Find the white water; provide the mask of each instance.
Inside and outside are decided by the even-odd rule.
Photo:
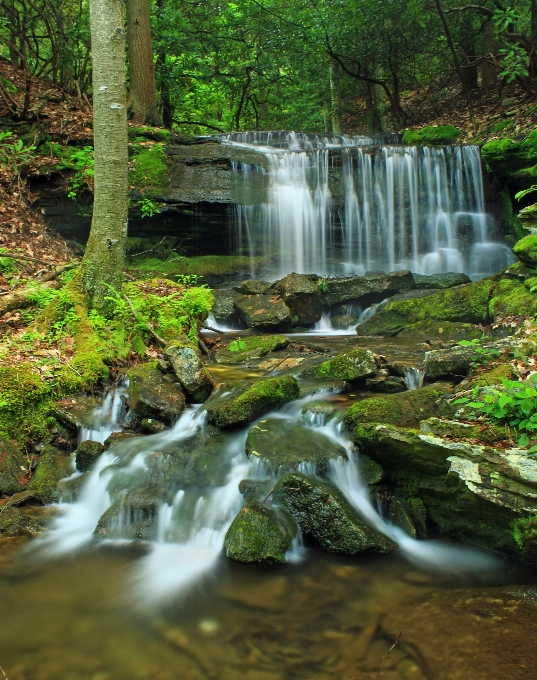
[[[267,156],[269,181],[268,200],[265,204],[236,206],[237,245],[253,255],[270,256],[270,261],[257,273],[252,261],[252,275],[264,274],[276,279],[291,272],[327,275],[358,274],[374,269],[388,271],[407,269],[417,273],[465,272],[474,280],[496,273],[515,260],[510,249],[493,236],[492,217],[485,212],[480,153],[478,146],[424,147],[380,146],[377,140],[365,137],[351,138],[301,135],[296,133],[241,133],[223,138],[229,143],[255,148]],[[259,172],[258,166],[237,165],[247,184],[249,172]]]
[[[410,367],[405,370],[404,376],[404,380],[406,385],[409,390],[415,390],[421,388],[423,384],[425,376],[425,370],[422,368]]]

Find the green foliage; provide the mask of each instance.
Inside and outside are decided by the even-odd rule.
[[[475,368],[480,365],[487,365],[494,359],[500,356],[500,352],[494,348],[488,348],[480,346],[483,342],[489,339],[484,335],[480,338],[476,338],[472,340],[462,340],[458,342],[458,345],[462,347],[472,347],[475,349],[475,353],[472,358],[472,367]]]
[[[9,257],[0,256],[0,273],[4,275],[8,275],[14,273],[17,269],[16,265],[16,261]],[[9,252],[7,248],[0,248],[0,255],[2,255]]]
[[[142,218],[152,217],[156,214],[160,213],[161,210],[159,205],[149,198],[144,198],[139,201],[137,205],[139,206]]]
[[[247,343],[239,338],[238,338],[236,339],[235,339],[230,343],[228,347],[228,351],[234,352],[238,352],[246,349],[247,347]]]
[[[132,159],[133,168],[129,173],[129,183],[139,190],[156,189],[166,186],[169,181],[169,171],[162,144],[155,144],[150,146],[136,145],[133,146],[134,153]]]
[[[518,441],[519,446],[528,446],[530,439],[528,435],[532,435],[537,429],[537,380],[515,381],[502,378],[503,390],[492,388],[480,391],[479,387],[474,388],[472,398],[462,397],[452,403],[457,404],[464,404],[465,408],[469,408],[484,415],[494,423],[499,424],[506,424],[519,430],[520,434]],[[537,453],[537,446],[532,446],[528,451]]]
[[[518,202],[519,201],[527,195],[529,194],[537,191],[537,184],[533,184],[530,188],[520,191],[515,194],[515,198]]]
[[[317,283],[318,287],[321,292],[327,292],[328,290],[326,279],[325,277],[321,277],[318,281]]]
[[[75,200],[83,186],[92,190],[92,183],[94,175],[94,159],[92,146],[84,146],[83,148],[71,146],[63,146],[57,143],[46,142],[39,150],[44,154],[49,154],[60,159],[56,167],[59,171],[64,170],[71,171],[73,174],[69,181],[70,185],[68,197]]]
[[[5,171],[9,166],[18,176],[20,171],[20,166],[29,161],[32,157],[36,147],[34,145],[26,146],[21,139],[13,140],[13,136],[11,132],[0,132],[0,165]]]
[[[405,130],[402,140],[403,144],[413,145],[417,144],[428,145],[451,145],[456,144],[457,140],[462,134],[461,130],[451,125],[445,126],[430,126],[415,130]]]

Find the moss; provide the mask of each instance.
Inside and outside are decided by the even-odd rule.
[[[128,136],[129,140],[151,140],[159,142],[169,143],[171,135],[170,131],[166,129],[143,126],[138,127],[128,126]]]
[[[456,387],[456,391],[471,389],[475,387],[483,387],[500,384],[502,378],[511,379],[514,377],[513,372],[513,367],[508,363],[504,363],[493,367],[490,370],[480,371],[478,375],[470,376]]]
[[[531,266],[537,266],[537,234],[531,234],[526,236],[516,243],[513,248],[513,252],[523,262]]]
[[[233,521],[227,532],[224,545],[226,556],[239,562],[268,564],[285,562],[285,553],[297,532],[296,524],[288,513],[281,511],[277,512],[255,501],[251,501],[241,509]]]
[[[8,506],[0,509],[0,536],[7,537],[22,535],[34,535],[40,532],[43,527],[43,522],[29,516],[19,509],[14,507]]]
[[[129,174],[129,184],[139,190],[145,190],[143,195],[147,195],[147,189],[159,189],[169,185],[169,169],[162,145],[156,144],[150,147],[135,146],[132,161],[134,168]]]
[[[482,337],[483,331],[477,326],[472,324],[448,321],[437,322],[437,321],[424,320],[408,326],[398,334],[397,338],[404,338],[409,337],[415,340],[429,340],[432,338],[444,341],[458,341],[463,339],[470,340]]]
[[[514,520],[512,526],[512,534],[513,538],[520,550],[520,556],[524,561],[534,563],[537,559],[537,519],[534,517],[526,517]]]
[[[156,257],[142,258],[144,257],[134,258],[128,268],[136,268],[143,272],[153,272],[168,276],[181,275],[190,275],[208,277],[231,274],[242,271],[249,270],[252,261],[246,256],[233,256],[213,255],[190,257],[178,257],[175,253],[165,260]],[[254,262],[257,266],[263,261],[264,257],[255,257]]]
[[[365,349],[358,348],[349,352],[343,353],[321,364],[315,368],[314,373],[315,377],[327,380],[342,380],[351,382],[362,381],[369,377],[376,375],[376,364],[374,356],[372,352]]]
[[[257,336],[241,338],[237,338],[231,342],[226,350],[220,350],[216,352],[216,359],[218,363],[236,364],[263,357],[267,354],[287,347],[289,343],[289,339],[282,335],[270,335],[261,337]]]
[[[537,179],[537,130],[533,130],[523,141],[518,141],[508,138],[497,139],[487,142],[481,149],[482,156],[490,170],[496,175],[506,180],[509,186],[514,189],[523,189]]]
[[[428,126],[420,129],[410,130],[406,130],[403,135],[402,143],[408,145],[452,145],[457,143],[457,141],[462,134],[461,130],[451,125],[445,126]]]
[[[61,462],[58,458],[62,455],[54,447],[48,446],[42,450],[37,468],[35,473],[28,485],[28,490],[32,491],[42,504],[49,504],[59,500],[58,483],[66,474],[65,466],[61,466]]]
[[[357,334],[362,335],[396,335],[410,325],[423,321],[449,321],[470,323],[474,324],[485,323],[489,320],[489,300],[500,277],[496,276],[476,282],[437,292],[424,298],[416,298],[391,302],[382,310],[365,322],[357,326]]]
[[[531,316],[537,313],[537,296],[529,291],[524,282],[511,278],[502,278],[498,284],[494,291],[494,296],[489,303],[490,316],[495,319],[506,316],[513,316],[522,315]]]
[[[277,409],[299,396],[299,386],[295,378],[291,376],[283,376],[276,378],[262,379],[254,382],[246,381],[230,399],[210,405],[207,409],[209,422],[220,428],[227,428],[245,424],[259,417],[273,409]]]
[[[393,395],[375,397],[362,400],[352,405],[345,414],[344,421],[346,427],[356,435],[358,426],[369,423],[383,423],[400,426],[415,423],[432,415],[442,415],[447,412],[447,405],[443,400],[437,403],[448,391],[447,385],[432,385],[423,388]]]

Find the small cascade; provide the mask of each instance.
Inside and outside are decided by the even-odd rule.
[[[510,249],[494,237],[492,219],[485,211],[480,155],[478,146],[418,147],[397,146],[397,141],[368,137],[327,136],[269,132],[265,133],[239,133],[222,137],[224,142],[253,148],[266,155],[269,183],[267,203],[236,207],[236,239],[241,252],[244,247],[250,254],[268,256],[271,262],[254,274],[275,278],[293,272],[326,275],[364,274],[368,270],[392,271],[406,269],[423,274],[464,271],[475,280],[496,273],[514,261]],[[235,168],[243,173],[246,184],[250,172],[259,172],[259,166],[239,165]]]
[[[121,431],[121,423],[125,416],[124,398],[128,385],[125,383],[117,388],[113,388],[106,393],[102,405],[94,409],[89,419],[89,425],[79,427],[78,440],[80,442],[88,440],[95,441],[102,443],[114,432]]]
[[[412,367],[408,367],[404,372],[404,376],[403,378],[406,385],[409,390],[416,390],[422,387],[424,382],[425,374],[425,370],[422,368]]]

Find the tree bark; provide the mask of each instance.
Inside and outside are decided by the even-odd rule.
[[[129,61],[130,95],[129,105],[133,113],[133,121],[142,125],[162,126],[162,121],[157,104],[157,97],[151,33],[149,0],[126,0],[128,57]]]
[[[94,201],[91,231],[82,264],[82,279],[89,297],[90,307],[100,310],[106,309],[105,297],[110,294],[110,287],[120,292],[122,283],[128,220],[128,165],[127,108],[125,69],[125,36],[123,22],[123,0],[90,0],[90,22],[92,45],[94,132]]]
[[[334,59],[330,59],[330,83],[331,105],[331,110],[332,132],[341,136],[343,127],[342,122],[342,97],[339,79],[338,66]]]
[[[481,84],[484,89],[489,89],[495,86],[497,79],[497,68],[492,57],[495,53],[495,32],[492,20],[488,20],[484,25],[482,37],[483,41],[483,53],[484,59],[481,65]]]

